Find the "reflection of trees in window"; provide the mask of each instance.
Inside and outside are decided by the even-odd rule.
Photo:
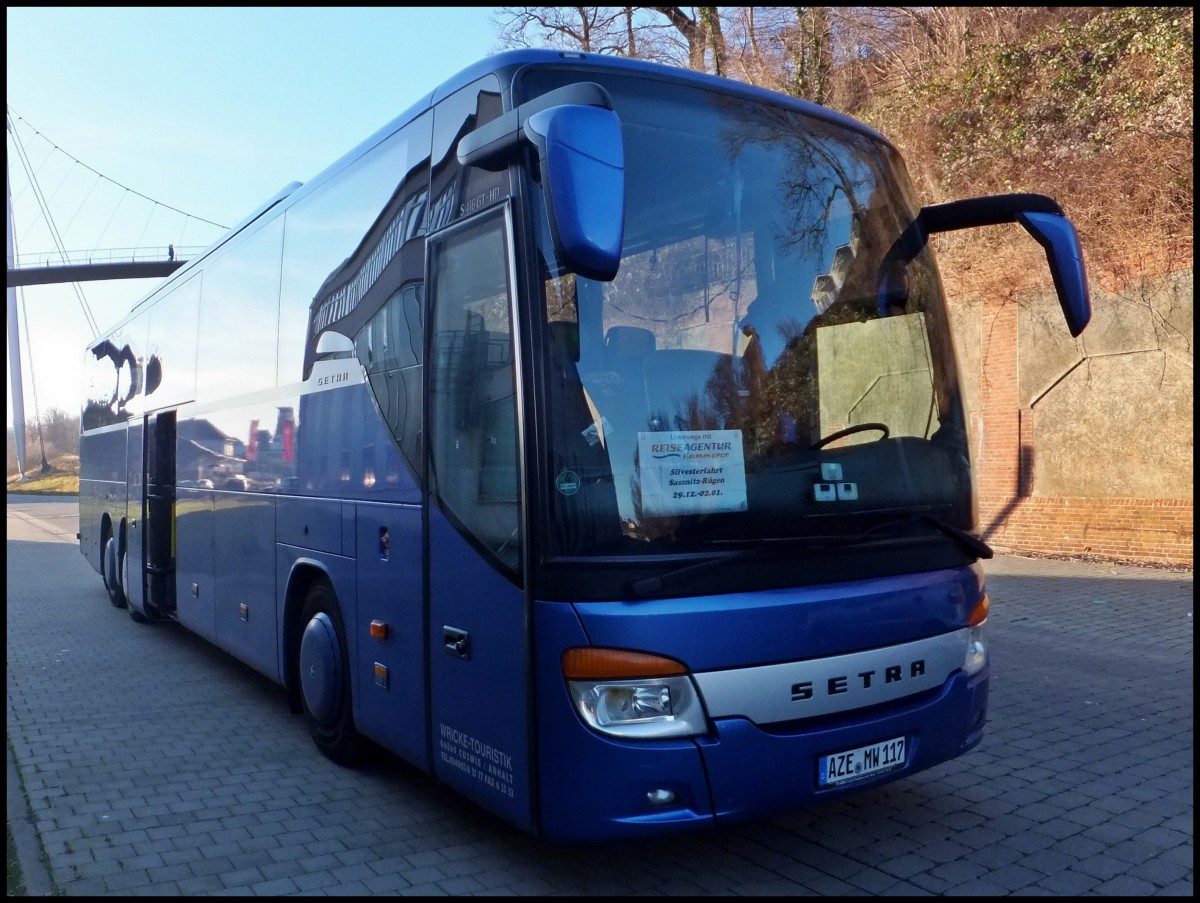
[[[492,214],[445,238],[429,252],[434,314],[428,393],[432,414],[431,475],[437,497],[455,525],[490,551],[506,568],[516,572],[520,563],[520,504],[515,395],[504,219]]]
[[[549,322],[569,322],[578,323],[578,308],[576,292],[576,274],[568,273],[558,278],[545,278],[544,283],[546,315]]]
[[[763,173],[779,173],[779,184],[764,188],[763,196],[771,199],[770,209],[789,212],[790,219],[778,222],[779,233],[770,237],[797,256],[824,254],[831,238],[849,241],[849,222],[844,236],[831,235],[830,226],[840,206],[846,205],[851,222],[865,223],[870,199],[863,200],[863,193],[870,195],[881,181],[878,158],[883,145],[866,135],[833,129],[820,121],[795,112],[771,107],[754,107],[750,116],[739,111],[724,136],[731,165],[745,157],[745,163],[768,151],[771,159],[764,159]],[[777,158],[784,161],[782,166],[771,165]]]
[[[156,355],[152,355],[146,367],[146,394],[150,395],[161,385],[162,379],[162,360]]]
[[[824,327],[925,309],[938,293],[928,261],[923,258],[903,274],[893,274],[888,302],[895,308],[881,309],[881,261],[917,213],[889,167],[897,166],[888,148],[869,136],[833,130],[818,121],[783,109],[755,108],[749,126],[744,115],[739,118],[740,130],[725,133],[731,161],[737,161],[760,184],[746,194],[761,199],[784,198],[783,204],[767,204],[775,219],[756,223],[760,254],[755,276],[758,291],[745,324],[751,340],[742,361],[749,402],[732,406],[731,422],[741,422],[748,456],[771,453],[788,443],[813,437],[820,424],[816,334]],[[809,285],[826,293],[821,304],[807,305]],[[772,288],[786,302],[770,304]]]
[[[82,429],[89,429],[123,421],[130,417],[125,408],[129,401],[141,392],[143,379],[142,366],[128,343],[119,348],[108,338],[89,349],[97,362],[107,361],[112,364],[111,383],[102,375],[107,371],[103,364],[91,368],[94,374],[91,395],[85,402]],[[103,386],[107,383],[112,386],[111,393],[105,396]]]
[[[875,316],[872,300],[860,299],[856,302],[836,304],[810,321],[801,335],[791,342],[770,371],[759,370],[756,375],[760,384],[754,394],[759,400],[757,416],[749,431],[757,441],[759,453],[769,454],[782,448],[782,431],[789,422],[795,423],[806,446],[817,438],[814,434],[819,427],[820,393],[817,362],[817,334],[822,328],[838,324],[864,321]]]
[[[751,255],[733,238],[723,239],[701,235],[670,243],[624,259],[618,277],[605,288],[605,329],[612,326],[635,325],[651,329],[662,348],[703,348],[728,350],[733,326],[739,315],[739,289],[750,265]],[[743,243],[752,248],[752,239]]]

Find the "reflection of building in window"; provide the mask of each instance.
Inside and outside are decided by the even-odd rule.
[[[247,461],[255,461],[257,457],[257,451],[260,443],[265,447],[269,447],[269,432],[265,430],[259,430],[259,420],[255,419],[251,421],[250,430],[250,436],[247,444],[246,455]]]
[[[295,444],[296,426],[293,406],[279,406],[275,431],[259,428],[260,421],[256,419],[250,421],[245,452],[245,474],[249,479],[249,489],[261,491],[275,491],[294,482],[295,473]]]
[[[177,473],[180,479],[210,480],[217,489],[234,474],[242,475],[246,462],[246,447],[240,440],[224,433],[208,420],[184,420],[178,426],[178,450]]]
[[[433,255],[430,270],[437,292],[430,377],[431,409],[434,413],[432,454],[437,493],[446,510],[508,567],[517,568],[520,560],[518,444],[515,423],[515,391],[504,235],[501,218],[492,216],[446,240]]]
[[[294,408],[288,406],[280,406],[278,410],[276,433],[271,445],[272,451],[278,451],[285,462],[292,462],[294,458],[295,422]]]
[[[356,351],[359,361],[364,365],[377,405],[400,449],[415,472],[420,466],[420,442],[423,407],[422,384],[423,283],[413,281],[393,293],[356,336]]]
[[[422,233],[426,213],[427,189],[421,187],[414,191],[411,185],[404,182],[392,197],[353,254],[336,270],[328,276],[316,294],[310,306],[308,336],[304,368],[306,379],[315,360],[317,340],[325,330],[332,328],[345,335],[356,335],[373,313],[377,311],[394,289],[397,277],[393,264],[398,262],[408,271],[419,272],[409,261],[406,267],[401,251]]]

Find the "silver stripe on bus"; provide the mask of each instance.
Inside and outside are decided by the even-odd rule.
[[[297,397],[365,383],[367,379],[365,370],[357,359],[337,359],[315,362],[309,377],[302,382],[284,385],[250,393],[197,403],[193,401],[172,404],[161,409],[148,406],[143,410],[134,411],[130,405],[126,407],[136,420],[144,413],[157,413],[161,410],[186,410],[187,417],[196,417],[215,412],[223,412],[239,408],[272,403],[279,400],[291,400]],[[130,424],[128,420],[84,431],[89,436],[127,428]]]
[[[214,412],[221,412],[259,404],[266,404],[283,399],[294,399],[298,397],[366,383],[366,372],[357,359],[337,359],[314,362],[309,378],[300,383],[294,383],[254,393],[195,404],[188,409],[189,416],[198,416]]]
[[[710,717],[744,717],[759,725],[839,713],[894,700],[939,687],[955,671],[962,668],[967,647],[969,629],[965,628],[954,632],[907,643],[843,655],[802,661],[722,671],[698,672],[694,676]]]

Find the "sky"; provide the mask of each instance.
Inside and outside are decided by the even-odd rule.
[[[290,182],[305,182],[459,70],[500,49],[490,7],[327,8],[10,8],[6,10],[8,119],[21,144],[7,135],[7,157],[17,259],[57,249],[39,194],[67,252],[136,247],[204,247]],[[93,336],[84,307],[102,330],[116,323],[159,280],[88,281],[72,285],[30,286],[18,290],[25,421],[53,407],[77,414],[83,376],[84,349]],[[6,356],[8,426],[12,425],[11,369]]]

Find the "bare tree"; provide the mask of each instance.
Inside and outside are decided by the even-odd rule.
[[[1033,34],[1048,22],[1068,17],[1087,17],[1095,14],[1095,8],[1031,7],[936,6],[932,7],[835,7],[836,21],[835,35],[839,65],[854,60],[868,62],[873,72],[873,89],[918,85],[933,71],[953,71],[962,66],[971,52],[981,47],[1014,41]]]
[[[493,21],[498,30],[501,45],[506,47],[547,46],[640,58],[717,74],[726,74],[728,51],[721,9],[714,7],[685,8],[681,7],[503,7],[494,14]]]
[[[43,413],[40,424],[30,423],[30,429],[36,429],[40,427],[45,444],[55,455],[70,454],[77,454],[79,445],[79,417],[68,413],[60,408],[53,407]]]
[[[500,44],[506,47],[549,47],[605,54],[633,55],[630,51],[633,47],[632,8],[570,7],[501,7],[492,17],[493,24],[498,28]]]
[[[827,7],[798,8],[798,20],[795,27],[793,40],[789,42],[789,59],[792,68],[789,93],[801,98],[823,104],[828,102],[833,65],[831,18]]]
[[[710,71],[717,75],[725,74],[727,52],[718,7],[683,8],[679,7],[648,7],[664,17],[677,32],[687,46],[687,67],[696,71],[705,72]]]
[[[725,75],[757,86],[779,91],[786,91],[789,67],[787,34],[794,28],[796,21],[796,9],[789,7],[748,7],[724,9],[727,63]]]

